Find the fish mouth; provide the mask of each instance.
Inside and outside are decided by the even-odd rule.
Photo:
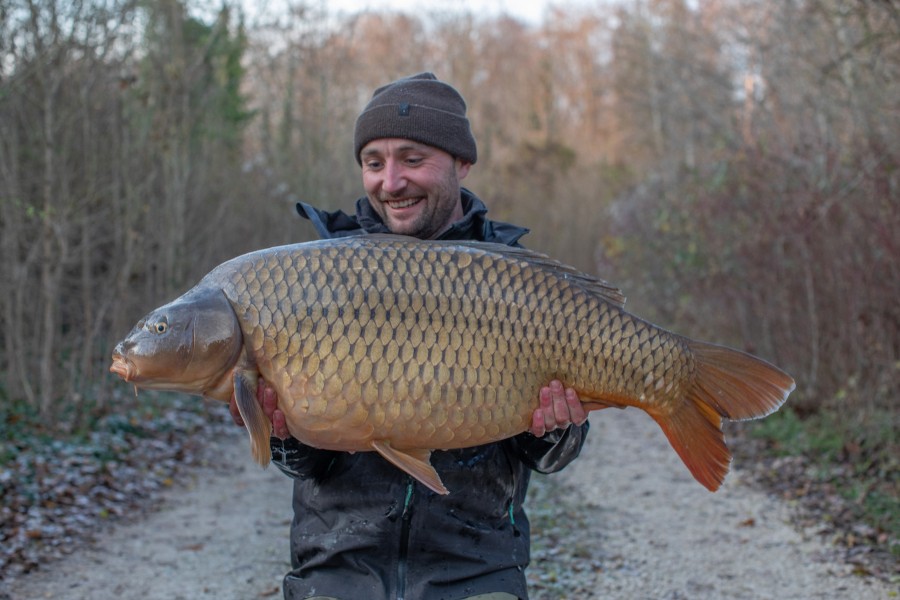
[[[110,367],[109,371],[118,375],[122,379],[127,382],[133,378],[135,369],[134,364],[120,354],[114,354],[112,364]]]

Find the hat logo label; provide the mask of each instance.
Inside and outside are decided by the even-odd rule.
[[[410,113],[410,103],[404,102],[399,104],[398,109],[398,116],[407,117]]]

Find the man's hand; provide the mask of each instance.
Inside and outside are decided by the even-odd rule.
[[[552,380],[549,385],[542,388],[540,392],[540,407],[534,411],[530,431],[535,437],[541,437],[553,430],[566,428],[572,425],[582,425],[587,419],[587,414],[574,389],[570,388],[564,388],[561,382],[557,380]]]
[[[275,391],[263,378],[259,378],[257,389],[257,399],[266,415],[270,420],[272,424],[273,435],[283,440],[291,436],[286,424],[284,413],[277,408],[278,402],[277,396]],[[238,409],[235,397],[233,393],[229,403],[229,409],[235,423],[239,426],[245,425]]]

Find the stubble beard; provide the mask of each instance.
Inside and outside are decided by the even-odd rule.
[[[408,222],[394,222],[390,210],[381,198],[373,200],[370,196],[370,203],[379,203],[383,210],[382,217],[385,224],[391,232],[423,239],[433,239],[450,227],[453,214],[460,200],[460,193],[459,182],[455,173],[451,171],[432,194],[426,194],[420,202],[425,204],[423,211],[417,214],[413,220]]]

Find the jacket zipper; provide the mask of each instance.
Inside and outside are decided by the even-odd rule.
[[[411,502],[414,490],[414,482],[410,479],[407,484],[406,496],[401,517],[401,532],[400,547],[397,570],[398,579],[397,588],[397,600],[405,600],[406,584],[408,565],[409,535],[410,535],[412,513]]]

